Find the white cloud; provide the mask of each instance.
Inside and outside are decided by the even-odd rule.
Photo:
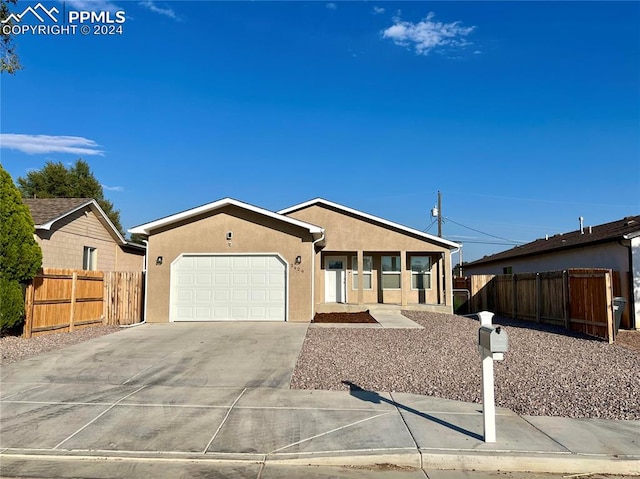
[[[466,38],[476,27],[463,27],[459,21],[448,23],[438,22],[434,21],[435,14],[431,11],[425,19],[417,23],[402,21],[398,16],[393,19],[394,24],[382,32],[382,37],[390,39],[397,45],[407,47],[413,47],[417,54],[426,56],[434,49],[440,49],[456,47],[464,47],[472,44]]]
[[[325,5],[327,9],[336,10],[337,8],[337,4],[333,2],[330,2]]]
[[[102,184],[103,185],[101,185],[104,190],[118,192],[122,192],[124,191],[124,187],[122,186],[113,186],[113,187]]]
[[[20,151],[29,154],[65,153],[81,155],[95,155],[104,156],[104,152],[99,149],[99,145],[95,141],[81,137],[71,136],[28,135],[24,134],[0,134],[0,148],[6,148]]]
[[[381,14],[385,12],[385,9],[382,7],[374,6],[373,9],[373,13],[376,14]]]
[[[178,16],[173,9],[169,8],[163,8],[156,5],[154,1],[149,0],[145,0],[138,3],[142,6],[155,13],[166,16],[175,20],[179,20]]]

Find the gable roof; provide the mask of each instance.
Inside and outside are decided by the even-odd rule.
[[[96,214],[101,222],[118,243],[126,245],[126,241],[122,236],[95,200],[91,198],[27,198],[22,201],[28,206],[34,221],[36,230],[50,230],[56,222],[78,211],[88,207]]]
[[[558,234],[548,238],[538,239],[534,241],[466,264],[467,267],[477,265],[491,263],[509,259],[536,255],[602,243],[632,238],[640,235],[640,215],[627,217],[612,222],[590,227],[585,227],[582,234],[579,230]]]
[[[312,234],[322,234],[325,230],[318,226],[298,220],[252,205],[230,198],[225,198],[194,208],[187,210],[147,223],[130,228],[129,233],[149,235],[153,230],[170,225],[174,223],[195,217],[228,206],[234,206],[278,220],[288,224],[294,225],[308,230]]]
[[[360,211],[320,198],[317,198],[280,210],[279,214],[287,215],[293,212],[315,205],[324,205],[355,216],[403,231],[446,246],[451,249],[459,247],[459,244],[400,224]]]

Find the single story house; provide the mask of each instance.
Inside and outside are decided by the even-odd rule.
[[[627,300],[622,324],[632,328],[640,328],[640,216],[630,216],[609,223],[585,227],[581,225],[577,230],[539,239],[529,243],[465,264],[465,275],[526,273],[562,270],[573,268],[606,268],[620,273],[620,284],[616,286],[619,294]]]
[[[22,201],[28,206],[35,224],[35,237],[42,250],[43,258],[43,267],[54,268],[110,271],[143,271],[144,263],[145,247],[125,240],[95,200],[90,198],[29,198]]]
[[[451,250],[457,248],[457,244],[387,220],[319,198],[275,212],[229,198],[216,201],[135,227],[130,232],[148,236],[147,299],[147,322],[231,320],[263,320],[308,322],[323,305],[365,310],[367,304],[423,305],[437,311],[452,312]]]

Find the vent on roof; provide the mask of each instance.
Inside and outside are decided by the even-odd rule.
[[[635,219],[631,218],[623,224],[626,226],[629,226],[634,224],[636,223]]]

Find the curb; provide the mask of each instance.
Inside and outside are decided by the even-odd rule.
[[[382,451],[376,452],[348,451],[295,455],[223,454],[164,454],[160,453],[138,454],[127,454],[84,451],[61,451],[52,454],[44,451],[4,450],[0,456],[8,459],[46,461],[83,461],[217,464],[228,463],[263,464],[299,466],[370,466],[391,465],[404,468],[449,470],[550,473],[609,474],[640,476],[640,456],[591,455],[568,453],[523,453],[511,452],[507,453],[456,451],[433,452],[428,450],[405,452]]]

